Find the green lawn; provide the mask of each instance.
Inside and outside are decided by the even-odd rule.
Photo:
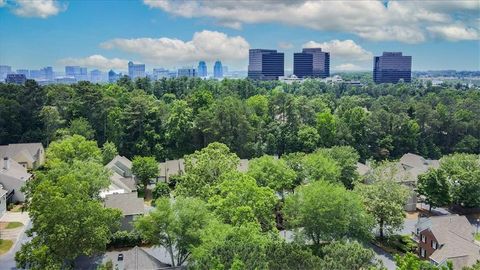
[[[20,222],[8,222],[8,223],[5,229],[12,229],[17,228],[22,226],[24,225]]]
[[[476,233],[475,238],[477,241],[480,241],[480,233]]]
[[[13,244],[13,241],[9,240],[0,239],[0,255],[5,253],[9,251]]]

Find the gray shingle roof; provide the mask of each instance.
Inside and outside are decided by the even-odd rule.
[[[21,152],[28,153],[33,160],[34,160],[38,159],[37,155],[41,149],[43,152],[43,145],[40,143],[22,143],[18,144],[0,145],[0,159],[3,159],[5,157],[9,157],[13,158]]]
[[[163,263],[147,252],[141,247],[136,246],[128,250],[107,252],[104,261],[112,260],[114,266],[117,265],[118,269],[133,270],[149,270],[166,269],[170,268],[170,265]],[[123,261],[118,261],[118,257],[119,253],[123,255]]]
[[[121,210],[124,216],[135,215],[139,215],[144,214],[145,210],[144,207],[144,203],[142,198],[138,198],[137,192],[129,192],[127,193],[114,194],[106,195],[104,205],[108,208],[112,208]]]
[[[446,216],[440,216],[420,219],[417,225],[418,231],[430,230],[435,237],[439,244],[440,248],[435,251],[429,258],[440,264],[444,263],[448,260],[452,261],[454,265],[454,269],[460,269],[465,266],[473,264],[476,260],[480,260],[480,247],[474,241],[473,228],[465,216],[453,215]]]

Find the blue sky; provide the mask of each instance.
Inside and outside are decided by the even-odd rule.
[[[0,0],[0,64],[11,65],[14,69],[25,68],[33,69],[52,65],[61,72],[64,65],[80,65],[92,68],[123,70],[127,60],[146,63],[147,68],[193,66],[200,60],[206,60],[210,69],[217,58],[232,69],[246,70],[249,48],[274,48],[285,52],[286,69],[291,70],[293,53],[305,47],[319,47],[331,53],[332,70],[371,70],[372,55],[378,55],[385,51],[400,51],[413,56],[413,70],[455,69],[460,70],[480,70],[480,1],[284,1],[280,0],[252,1],[162,1],[158,0],[130,1],[98,1]]]

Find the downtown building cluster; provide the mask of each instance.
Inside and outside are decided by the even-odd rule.
[[[195,77],[221,79],[228,73],[228,67],[222,65],[221,60],[216,60],[213,66],[213,73],[209,74],[205,61],[200,61],[197,68],[189,67],[185,67],[173,70],[169,70],[164,68],[153,68],[151,73],[147,72],[145,64],[134,63],[131,61],[127,63],[127,73],[117,72],[111,70],[107,72],[103,72],[97,69],[88,72],[87,67],[75,66],[65,66],[65,72],[61,74],[54,71],[52,67],[46,67],[39,70],[17,69],[16,71],[12,70],[11,66],[4,65],[0,65],[0,81],[16,84],[23,84],[28,78],[36,81],[42,85],[58,83],[61,84],[70,84],[82,81],[89,81],[95,83],[115,82],[122,77],[127,76],[133,80],[147,77],[153,80],[165,78],[188,77]],[[229,76],[237,76],[234,72],[233,75],[229,74]]]
[[[228,72],[228,68],[222,64],[218,59],[213,66],[213,72],[209,74],[207,65],[205,61],[199,61],[198,67],[185,67],[174,70],[170,70],[162,68],[153,68],[152,73],[147,73],[145,64],[128,62],[126,74],[112,70],[105,72],[95,69],[89,72],[86,67],[76,66],[65,66],[65,73],[60,76],[54,72],[52,67],[47,67],[37,70],[19,69],[13,72],[11,66],[0,65],[0,80],[9,83],[23,84],[28,79],[32,79],[41,84],[62,83],[69,84],[81,81],[89,81],[94,83],[115,82],[123,76],[127,76],[133,80],[147,77],[153,80],[165,78],[191,77],[222,79]],[[411,82],[411,76],[412,56],[405,56],[400,52],[385,52],[380,56],[375,56],[373,60],[373,82],[378,83],[386,83]],[[320,48],[305,48],[301,51],[293,54],[293,76],[286,80],[300,81],[307,78],[315,78],[324,79],[330,77],[330,71],[331,55]],[[254,80],[277,80],[285,77],[284,61],[285,53],[270,49],[250,49],[247,78]],[[228,77],[240,77],[233,73]]]
[[[412,56],[405,56],[400,52],[384,52],[382,56],[374,56],[373,79],[375,83],[397,83],[400,81],[411,82],[411,74]],[[248,78],[255,80],[277,80],[281,77],[285,77],[284,64],[284,53],[268,49],[249,49]],[[323,52],[321,48],[304,48],[302,52],[294,53],[293,58],[293,75],[300,80],[306,78],[325,78],[330,77],[330,52]]]

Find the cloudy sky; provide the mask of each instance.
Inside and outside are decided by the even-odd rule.
[[[437,70],[441,69],[480,70],[480,1],[458,1],[454,0],[426,1],[417,0],[401,1],[366,1],[246,0],[147,0],[99,1],[9,0],[0,0],[0,64],[12,65],[14,69],[52,66],[61,71],[64,65],[79,65],[91,68],[125,70],[128,60],[146,63],[147,68],[193,66],[200,60],[205,60],[210,67],[217,58],[232,69],[247,70],[248,48],[273,48],[285,52],[285,69],[292,70],[293,53],[307,47],[318,47],[331,52],[332,70],[371,70],[372,56],[380,54],[384,51],[401,51],[413,57],[413,70]]]

